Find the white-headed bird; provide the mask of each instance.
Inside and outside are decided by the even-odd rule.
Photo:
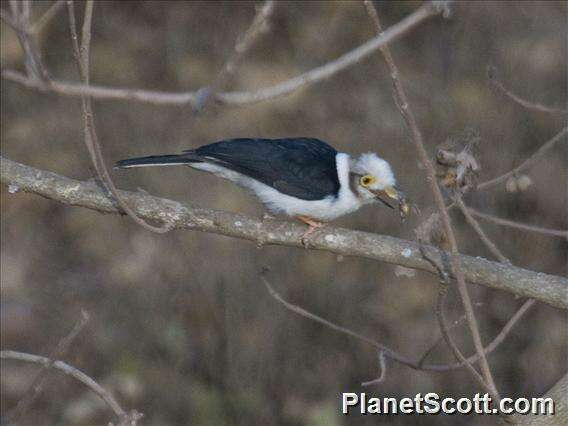
[[[248,189],[258,197],[271,213],[295,217],[310,226],[301,240],[326,222],[357,210],[362,206],[380,201],[392,209],[391,201],[396,200],[402,219],[409,214],[409,205],[403,194],[397,189],[394,175],[388,162],[373,153],[366,153],[356,157],[337,151],[326,142],[313,138],[257,139],[240,138],[221,141],[184,151],[180,154],[149,156],[122,160],[116,163],[117,168],[128,168],[154,166],[185,165],[214,174]]]

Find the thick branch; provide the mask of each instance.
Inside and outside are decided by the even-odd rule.
[[[238,105],[253,103],[280,97],[329,78],[364,59],[381,47],[400,38],[425,20],[440,13],[440,8],[433,3],[428,3],[401,21],[365,43],[341,56],[335,60],[297,76],[272,86],[255,91],[227,92],[215,94],[215,100],[223,104]],[[12,70],[2,70],[2,78],[16,82],[29,88],[57,93],[62,95],[75,96],[87,95],[93,98],[102,99],[116,99],[143,102],[160,105],[182,105],[191,104],[197,107],[200,99],[199,92],[185,92],[173,93],[143,90],[115,88],[57,81],[46,83],[29,78],[24,75]]]
[[[125,199],[138,216],[144,219],[170,223],[174,228],[195,230],[225,235],[257,242],[261,244],[271,244],[302,247],[301,238],[306,228],[295,223],[276,221],[264,221],[250,216],[208,209],[196,208],[173,201],[139,193],[120,191],[121,196]],[[557,307],[568,309],[568,279],[489,261],[481,258],[459,255],[466,279],[471,282],[529,297]],[[78,181],[49,172],[37,169],[0,157],[0,181],[9,187],[10,192],[19,190],[38,194],[65,204],[79,206],[106,213],[118,213],[115,207],[95,183]],[[329,226],[317,232],[310,240],[310,248],[378,260],[411,268],[434,272],[432,266],[422,258],[418,244],[392,237],[338,228]],[[433,247],[427,247],[433,258],[440,259],[440,252]]]

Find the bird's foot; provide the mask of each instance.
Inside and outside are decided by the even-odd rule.
[[[322,222],[317,221],[311,218],[306,216],[298,215],[296,218],[309,226],[308,230],[302,235],[300,240],[302,244],[305,248],[309,248],[309,236],[313,234],[316,230],[325,226],[326,224]]]

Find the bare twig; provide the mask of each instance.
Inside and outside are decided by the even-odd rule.
[[[498,392],[491,373],[490,368],[484,353],[483,345],[467,287],[464,272],[458,254],[457,242],[445,204],[444,199],[436,179],[436,173],[425,149],[422,135],[408,102],[406,94],[401,82],[398,77],[399,73],[387,44],[381,50],[391,74],[394,96],[400,112],[409,129],[412,141],[417,151],[421,163],[426,172],[428,182],[441,218],[444,231],[447,236],[450,246],[450,261],[467,319],[468,326],[471,333],[476,351],[480,358],[480,365],[484,382],[492,395],[498,399]],[[365,2],[368,13],[375,23],[378,33],[383,32],[374,6],[368,0]],[[472,366],[471,371],[475,371]]]
[[[490,353],[506,338],[509,333],[522,317],[536,302],[534,299],[529,299],[522,305],[511,319],[507,323],[500,332],[485,349],[486,356]],[[474,229],[488,247],[492,247],[495,251],[494,253],[501,263],[512,264],[498,249],[488,237],[480,226],[470,214],[466,206],[458,195],[456,198],[456,202]],[[419,367],[423,365],[428,357],[438,344],[440,339],[444,340],[444,333],[441,338],[434,343],[424,354],[418,363]],[[440,267],[436,267],[440,276],[445,282],[448,276],[442,271]],[[468,362],[473,363],[478,359],[478,353],[475,356],[468,358]],[[421,247],[423,256],[427,256],[422,245]],[[453,326],[445,329],[448,333]],[[462,362],[459,362],[453,366],[462,365]],[[458,320],[455,325],[459,324]]]
[[[272,86],[254,91],[216,93],[215,101],[229,105],[240,105],[254,103],[278,98],[331,77],[366,58],[380,47],[399,39],[417,26],[431,17],[440,13],[440,9],[430,2],[423,6],[401,21],[365,43],[334,60],[295,77]],[[57,81],[53,81],[48,85],[29,78],[13,70],[2,70],[2,78],[16,82],[28,88],[70,96],[79,96],[84,95],[99,99],[113,99],[143,102],[159,105],[198,105],[200,97],[198,92],[188,92],[172,93],[133,89],[114,88]]]
[[[426,250],[424,244],[420,240],[420,251],[423,258],[431,264],[437,272],[439,277],[439,283],[438,294],[435,312],[443,338],[446,343],[450,348],[461,365],[465,366],[482,388],[487,390],[493,397],[499,399],[499,395],[494,390],[477,371],[461,352],[451,337],[445,316],[444,308],[448,290],[450,283],[450,277],[443,264],[443,257],[440,263],[431,257]],[[479,355],[478,350],[476,355]]]
[[[0,351],[0,359],[15,360],[42,365],[58,370],[74,378],[86,386],[103,400],[120,420],[120,425],[135,425],[137,421],[142,417],[142,414],[135,411],[129,413],[124,410],[113,397],[111,393],[107,391],[91,378],[79,370],[59,360],[53,361],[52,359],[40,356],[8,350]]]
[[[509,320],[494,339],[486,346],[484,351],[487,356],[494,351],[508,336],[513,328],[528,311],[531,308],[537,303],[534,299],[528,299],[523,304]],[[443,371],[463,366],[462,361],[457,363],[440,366],[439,371]],[[467,359],[469,363],[475,363],[478,359],[478,355],[476,354]],[[421,360],[423,364],[425,362]]]
[[[24,61],[28,80],[29,79],[45,86],[49,86],[49,75],[44,65],[39,52],[36,41],[33,37],[29,29],[30,25],[30,4],[29,0],[19,2],[10,3],[12,12],[10,16],[5,10],[0,10],[0,18],[15,30],[17,36],[24,53]]]
[[[211,99],[215,99],[217,92],[223,88],[226,83],[234,73],[244,56],[257,39],[268,26],[268,21],[274,10],[276,3],[274,0],[267,0],[262,6],[258,8],[257,12],[251,24],[245,33],[239,37],[232,52],[225,65],[214,80],[210,87],[201,92],[205,94],[199,98],[198,103],[193,107],[198,110],[205,108]]]
[[[480,238],[481,240],[493,255],[501,262],[506,263],[511,263],[501,252],[498,248],[493,242],[487,235],[481,227],[477,221],[472,215],[468,208],[464,203],[460,195],[455,193],[455,201],[458,207],[466,219],[469,225],[473,228]]]
[[[379,371],[379,376],[375,379],[361,383],[362,386],[369,386],[375,384],[377,384],[383,382],[386,376],[386,356],[384,352],[385,351],[378,351]]]
[[[475,354],[466,359],[467,362],[460,362],[448,364],[424,364],[424,362],[416,362],[404,355],[399,353],[377,341],[345,327],[334,323],[285,300],[269,283],[264,274],[261,274],[261,279],[268,291],[271,297],[280,303],[287,309],[303,317],[321,324],[336,331],[356,339],[372,346],[384,357],[386,357],[400,364],[416,370],[443,372],[462,368],[468,363],[473,364],[479,360],[479,356]],[[505,338],[514,326],[530,306],[523,306],[507,324],[495,339],[485,349],[486,354],[493,352]],[[380,362],[381,371],[385,371],[382,365]]]
[[[502,175],[482,183],[477,186],[478,191],[479,190],[487,189],[507,180],[507,178],[527,169],[533,165],[544,156],[544,154],[552,148],[568,134],[568,126],[563,128],[560,132],[544,144],[533,154],[517,167]]]
[[[37,21],[32,24],[29,30],[31,34],[37,34],[41,32],[41,31],[56,15],[65,5],[65,0],[55,0],[50,6]]]
[[[430,346],[423,354],[418,361],[418,365],[420,366],[424,365],[426,361],[431,354],[437,347],[443,340],[444,342],[443,336],[439,336]],[[448,326],[448,330],[450,331],[462,325],[466,320],[465,314],[456,320],[455,320]],[[438,274],[439,276],[439,271]]]
[[[303,248],[301,239],[306,227],[292,222],[268,221],[245,215],[188,206],[175,201],[154,197],[147,194],[119,191],[122,197],[140,217],[148,220],[171,223],[174,228],[195,230],[230,236],[268,245],[283,245]],[[79,206],[97,211],[116,214],[121,212],[100,188],[92,182],[82,182],[18,163],[0,156],[0,181],[13,192],[31,192],[67,205]],[[468,282],[487,286],[537,300],[564,309],[568,309],[568,278],[551,275],[493,262],[477,257],[459,255]],[[435,272],[431,265],[420,256],[418,243],[393,237],[327,226],[310,239],[310,248],[345,255],[378,260],[411,268]],[[439,258],[442,251],[430,247],[431,254]]]
[[[89,152],[92,162],[99,178],[124,212],[138,224],[148,230],[157,233],[164,233],[169,231],[173,228],[167,223],[163,226],[153,226],[137,216],[136,214],[121,197],[111,178],[103,158],[100,144],[98,140],[91,103],[89,96],[81,95],[82,105],[85,143]],[[81,80],[88,86],[89,82],[90,51],[91,29],[92,16],[94,4],[93,0],[87,0],[82,30],[81,47],[79,44],[75,21],[74,4],[72,0],[68,0],[69,22],[74,54]]]
[[[329,328],[357,339],[373,346],[378,350],[394,360],[395,360],[405,365],[412,366],[413,362],[384,345],[372,339],[351,330],[347,328],[333,323],[315,314],[314,314],[299,306],[291,303],[282,298],[274,289],[263,274],[261,274],[261,279],[271,296],[289,310],[311,320],[327,326]]]
[[[467,206],[469,213],[473,216],[478,217],[485,220],[493,222],[499,225],[520,229],[526,231],[544,234],[547,235],[560,237],[564,238],[568,238],[568,230],[546,228],[537,226],[514,221],[502,218],[496,216],[481,212],[469,206]]]
[[[518,104],[528,109],[540,112],[548,113],[553,114],[568,114],[568,109],[550,107],[539,103],[532,102],[522,98],[515,94],[505,87],[501,81],[499,81],[495,75],[496,71],[494,67],[489,66],[487,70],[487,75],[490,83],[500,92]]]
[[[55,349],[49,357],[49,361],[40,371],[36,376],[22,398],[18,402],[15,407],[6,414],[5,419],[8,424],[12,423],[16,423],[23,413],[29,409],[41,392],[46,378],[57,359],[64,356],[72,343],[80,333],[89,321],[89,316],[86,311],[82,311],[80,320],[75,325],[69,334],[59,341]]]

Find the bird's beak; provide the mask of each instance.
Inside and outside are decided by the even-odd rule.
[[[404,194],[395,187],[387,187],[382,190],[372,191],[376,198],[378,200],[393,210],[394,208],[389,201],[394,200],[398,201],[398,205],[401,218],[405,218],[409,215],[410,211],[410,205]]]

